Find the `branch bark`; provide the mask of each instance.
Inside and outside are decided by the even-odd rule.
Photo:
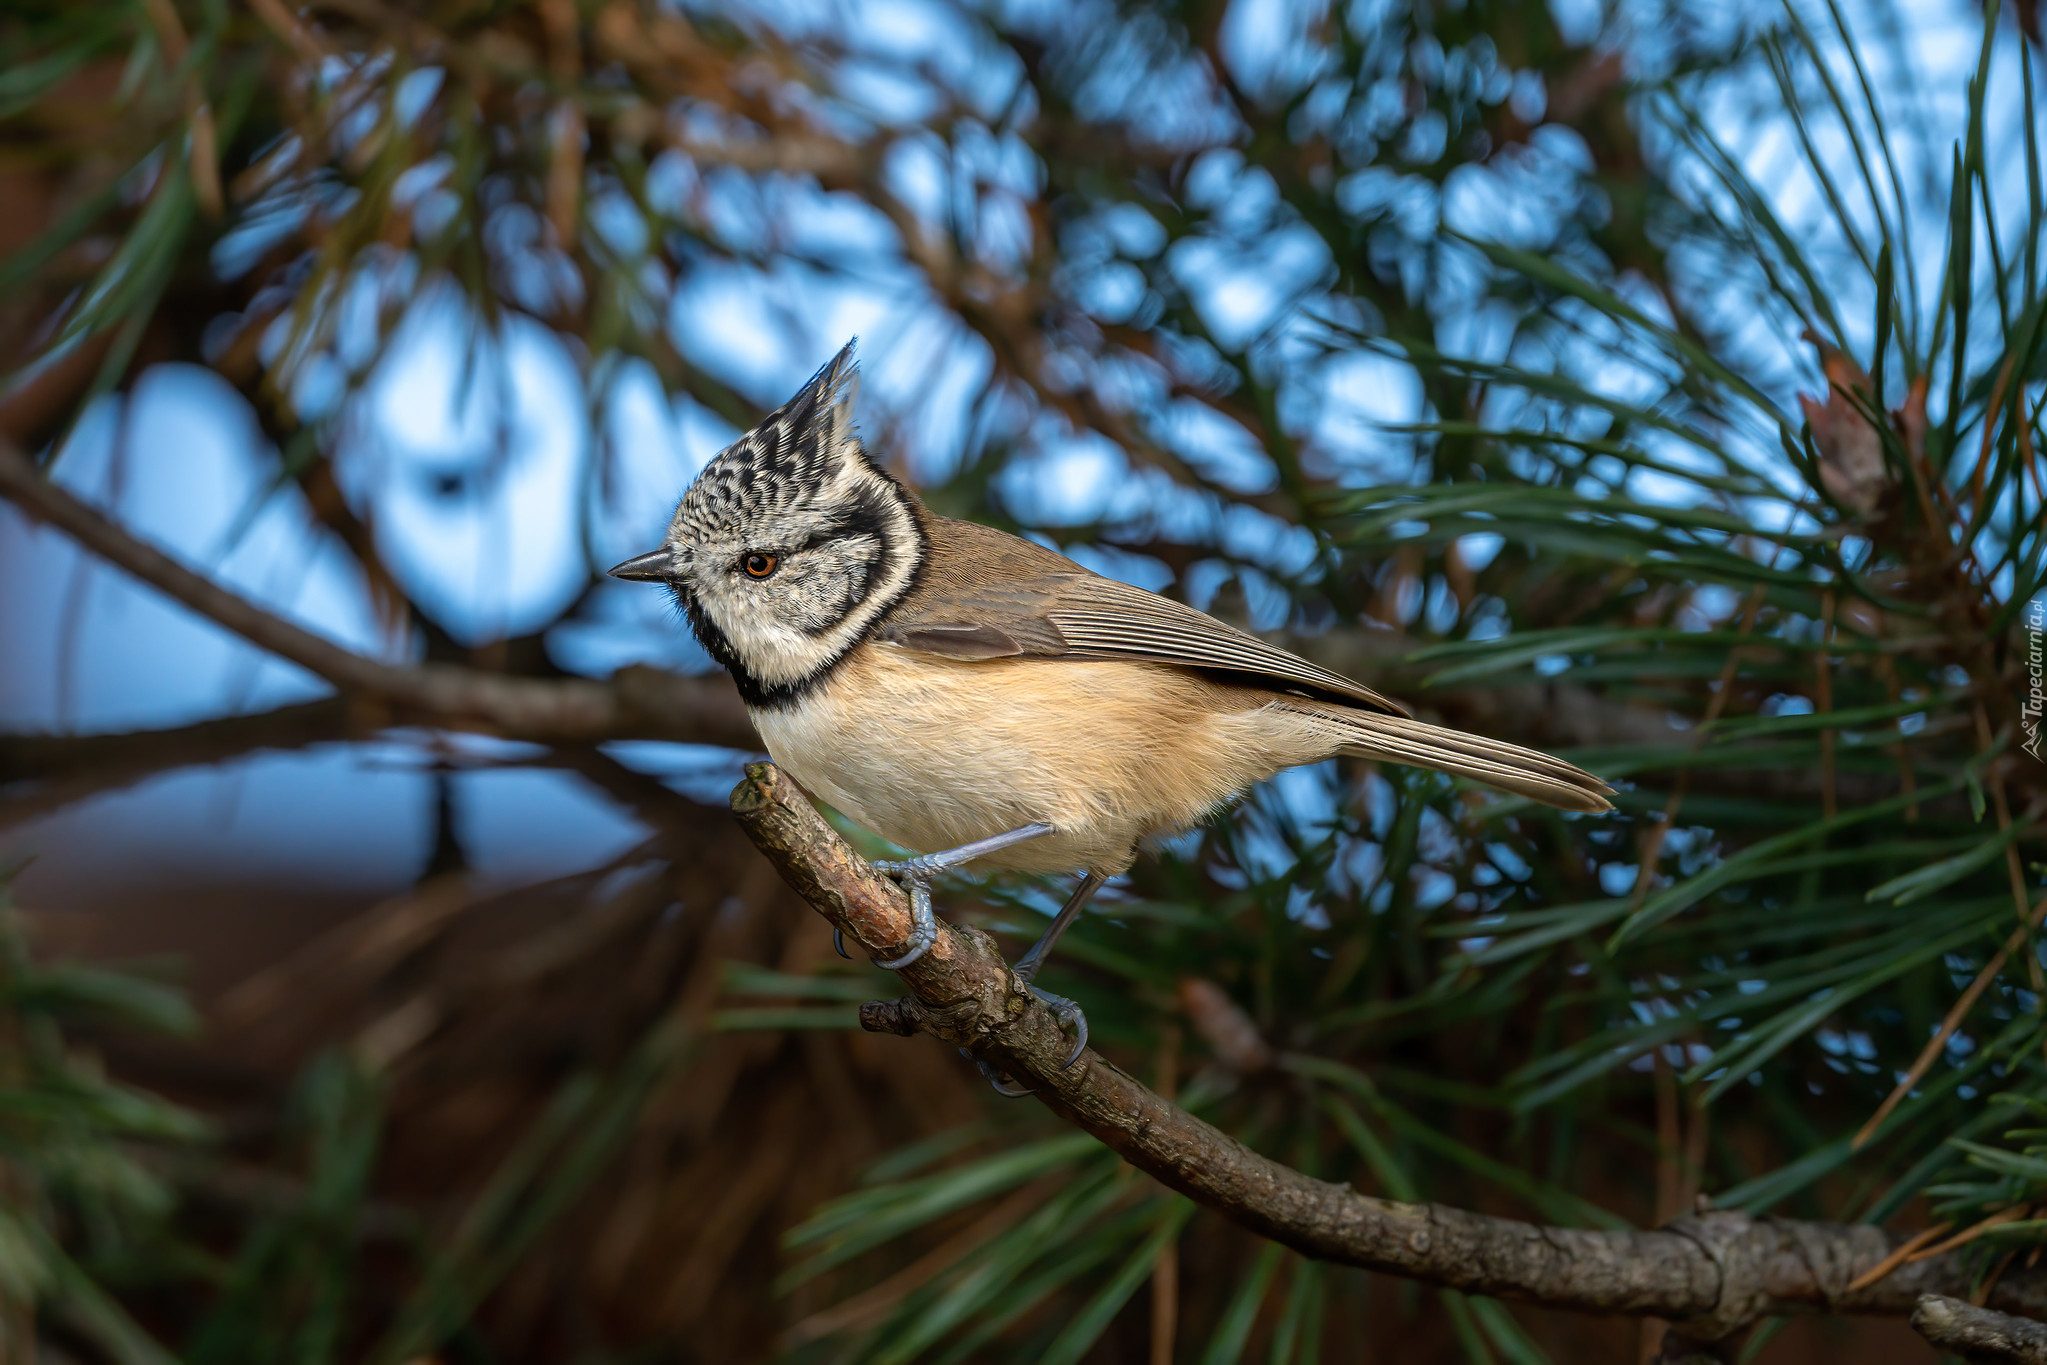
[[[346,695],[373,704],[366,729],[394,723],[423,723],[488,730],[511,738],[553,743],[648,738],[756,749],[759,742],[729,680],[721,675],[685,677],[642,666],[627,667],[607,680],[522,678],[445,664],[406,666],[362,656],[269,612],[136,538],[121,526],[48,479],[13,445],[0,437],[0,494],[33,518],[57,528],[90,551],[256,646],[312,672]]]
[[[2047,1365],[2047,1324],[1979,1307],[1960,1299],[1930,1293],[1921,1297],[1911,1316],[1910,1325],[1936,1347],[1982,1365]]]
[[[1441,1205],[1388,1201],[1313,1178],[1263,1156],[1163,1098],[1092,1050],[1061,1071],[1068,1043],[1053,1016],[1015,979],[992,939],[974,928],[941,924],[936,946],[898,974],[911,995],[863,1008],[863,1024],[880,1033],[927,1032],[974,1053],[1034,1090],[1040,1102],[1167,1186],[1304,1255],[1479,1294],[1589,1312],[1666,1318],[1692,1341],[1714,1342],[1767,1315],[1803,1312],[1904,1316],[1927,1294],[1967,1294],[1973,1277],[1958,1253],[1907,1265],[1865,1288],[1850,1283],[1886,1257],[1895,1239],[1878,1227],[1771,1219],[1726,1210],[1680,1219],[1660,1229],[1622,1232],[1530,1224]],[[731,798],[732,809],[753,842],[817,912],[879,959],[905,952],[912,924],[907,897],[855,854],[772,764],[752,764]],[[2004,1277],[1991,1294],[1995,1307],[2032,1316],[2047,1314],[2047,1273],[2027,1271]]]

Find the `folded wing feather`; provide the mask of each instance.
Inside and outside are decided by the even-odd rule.
[[[1569,763],[1530,749],[1417,721],[1397,702],[1179,602],[1097,574],[1039,547],[978,525],[946,522],[953,535],[965,539],[949,570],[931,575],[879,627],[874,638],[909,649],[966,660],[1024,657],[1143,660],[1227,673],[1299,699],[1299,707],[1333,723],[1344,753],[1439,769],[1568,810],[1611,810],[1606,783]]]
[[[1094,575],[1076,566],[1072,572],[1040,575],[1028,582],[965,583],[949,591],[920,591],[877,630],[877,638],[909,648],[961,658],[1034,657],[1127,658],[1250,675],[1281,691],[1293,689],[1398,716],[1409,714],[1404,707],[1370,689],[1225,624],[1193,608],[1131,585]]]

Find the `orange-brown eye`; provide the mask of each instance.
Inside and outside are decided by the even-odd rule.
[[[749,576],[758,579],[763,579],[771,575],[777,566],[777,559],[774,555],[760,552],[748,553],[741,565]]]

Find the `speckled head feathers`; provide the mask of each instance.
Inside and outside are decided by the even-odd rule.
[[[868,459],[853,427],[852,406],[858,384],[851,342],[789,401],[707,464],[680,501],[666,538],[666,566],[627,576],[660,577],[670,584],[704,647],[732,672],[748,705],[773,706],[795,698],[834,667],[915,583],[926,550],[915,497]]]

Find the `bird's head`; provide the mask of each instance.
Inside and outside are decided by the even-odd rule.
[[[663,547],[610,569],[617,578],[666,583],[685,610],[699,642],[732,673],[749,705],[769,705],[794,697],[831,669],[912,586],[923,559],[924,544],[915,497],[868,459],[851,424],[857,377],[851,342],[789,401],[707,464],[676,508]]]

